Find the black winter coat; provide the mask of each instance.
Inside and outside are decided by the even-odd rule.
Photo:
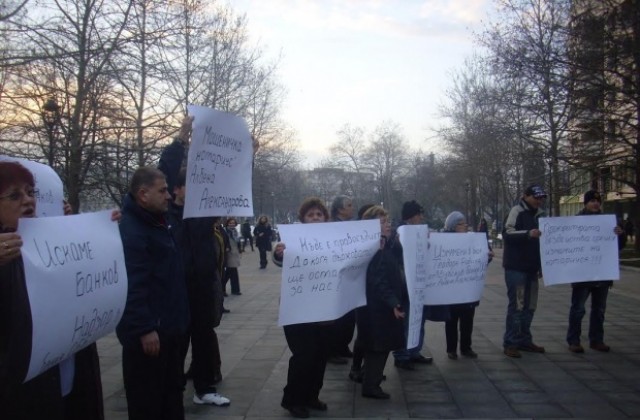
[[[268,224],[257,224],[254,229],[253,234],[255,238],[255,243],[259,248],[263,248],[267,250],[271,250],[272,232],[271,226]],[[261,236],[259,235],[264,234]]]
[[[365,344],[367,349],[380,352],[402,349],[406,347],[406,339],[403,319],[396,319],[392,310],[399,305],[406,312],[408,305],[408,300],[406,286],[398,260],[390,249],[386,248],[378,251],[370,262],[367,270],[366,287],[367,306],[358,311],[366,325],[366,329],[369,333],[365,339]]]
[[[185,269],[185,274],[192,325],[213,328],[217,327],[221,321],[223,301],[223,291],[217,265],[218,257],[220,253],[219,246],[214,234],[214,218],[210,217],[183,219],[183,207],[171,203],[168,214],[168,220],[175,239],[180,248]]]
[[[174,237],[165,222],[164,217],[152,214],[140,207],[129,193],[124,200],[120,230],[122,239],[128,279],[127,303],[121,320],[116,329],[117,335],[122,345],[138,343],[141,336],[156,330],[159,335],[180,335],[186,332],[189,321],[189,310],[182,257]]]
[[[25,383],[22,382],[27,373],[32,343],[32,322],[30,305],[27,293],[22,258],[0,266],[0,415],[1,419],[24,420],[38,419],[57,420],[103,420],[104,416],[100,371],[96,345],[92,344],[75,354],[75,371],[73,387],[71,393],[63,398],[61,394],[60,370],[57,365]]]

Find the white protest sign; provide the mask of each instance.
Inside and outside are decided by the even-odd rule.
[[[24,244],[21,249],[33,323],[31,359],[26,380],[30,379],[66,359],[73,354],[115,330],[125,306],[128,285],[122,245],[117,223],[111,221],[111,210],[96,213],[46,218],[20,219],[18,232],[21,236]]]
[[[36,199],[36,213],[37,217],[60,216],[64,215],[63,206],[63,185],[61,180],[55,171],[47,165],[23,159],[8,156],[0,155],[0,161],[11,161],[18,162],[32,173],[35,181]]]
[[[405,274],[410,305],[410,310],[408,316],[408,327],[407,348],[411,349],[417,347],[419,343],[423,312],[426,288],[427,272],[427,251],[429,246],[428,242],[429,238],[429,229],[427,225],[404,225],[399,227],[397,231],[403,250],[403,255]]]
[[[403,256],[411,309],[409,316],[408,349],[417,346],[419,338],[423,305],[437,305],[463,303],[479,301],[483,291],[488,260],[488,247],[485,233],[468,233],[464,234],[444,233],[429,233],[426,225],[406,225],[398,229],[403,250]]]
[[[377,219],[364,221],[305,224],[280,225],[279,230],[282,240],[286,245],[283,263],[279,319],[279,326],[286,325],[331,320],[336,319],[353,309],[366,304],[366,272],[369,262],[380,247],[380,221]]]
[[[539,224],[542,235],[540,239],[540,247],[543,278],[545,286],[585,281],[612,280],[619,280],[620,275],[619,268],[618,241],[614,231],[616,220],[614,215],[590,215],[584,216],[541,218]]]
[[[252,175],[253,143],[246,123],[241,117],[200,106],[190,105],[187,110],[194,119],[192,130],[192,139],[188,154],[184,218],[215,216],[253,216],[252,187]]]

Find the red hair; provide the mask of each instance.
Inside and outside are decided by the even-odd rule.
[[[3,193],[12,186],[21,183],[25,183],[33,187],[35,186],[35,181],[31,172],[18,162],[2,161],[0,164],[0,194]]]

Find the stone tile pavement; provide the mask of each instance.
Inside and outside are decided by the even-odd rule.
[[[428,322],[425,353],[434,356],[434,365],[421,366],[415,371],[401,371],[395,368],[390,357],[385,372],[387,379],[381,386],[393,396],[387,401],[368,400],[360,397],[360,387],[348,379],[348,366],[328,365],[321,397],[329,406],[328,412],[312,412],[313,417],[340,418],[386,418],[390,419],[423,418],[453,419],[460,418],[488,419],[579,418],[614,419],[640,418],[640,271],[623,270],[621,281],[616,283],[609,296],[605,326],[606,342],[612,346],[612,352],[607,354],[590,351],[580,355],[568,353],[565,339],[570,296],[570,286],[555,286],[541,289],[538,309],[532,327],[535,342],[546,347],[546,354],[523,354],[523,359],[510,359],[502,354],[502,339],[506,301],[499,248],[498,256],[490,266],[484,296],[476,313],[473,346],[480,358],[451,361],[445,355],[444,324]],[[243,265],[240,269],[242,295],[228,297],[224,305],[231,310],[217,330],[221,346],[223,379],[217,390],[232,400],[230,407],[197,406],[191,402],[193,390],[189,382],[185,395],[186,419],[262,419],[289,418],[288,412],[279,406],[286,377],[289,354],[282,329],[277,326],[280,270],[270,264],[266,270],[259,270],[257,252],[243,254]],[[106,413],[107,420],[127,419],[120,361],[120,345],[112,334],[99,342]],[[587,331],[588,313],[582,329]]]

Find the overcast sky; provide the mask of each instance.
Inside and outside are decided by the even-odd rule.
[[[462,66],[464,59],[474,53],[473,33],[480,31],[492,5],[491,0],[229,0],[236,13],[246,13],[252,41],[261,43],[269,56],[282,55],[278,80],[286,87],[287,94],[283,107],[283,118],[295,130],[310,167],[327,153],[327,147],[337,139],[335,132],[346,123],[364,128],[369,132],[383,121],[390,120],[399,124],[407,141],[415,148],[438,151],[438,145],[428,139],[434,135],[432,129],[439,126],[438,107],[444,100],[444,92],[448,88],[451,71]]]

